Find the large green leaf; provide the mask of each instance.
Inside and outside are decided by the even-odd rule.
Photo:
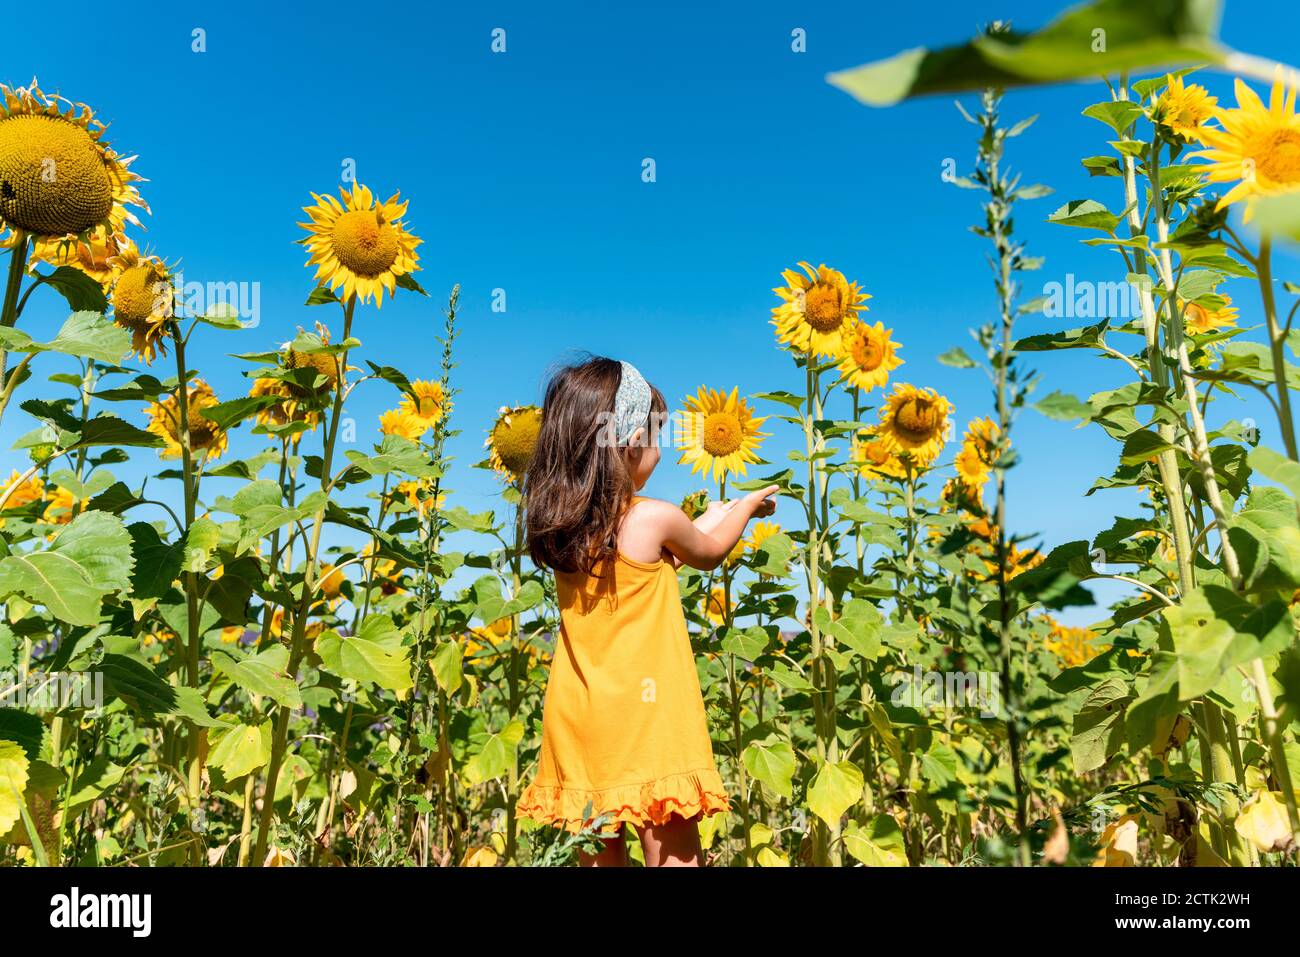
[[[43,605],[59,620],[75,625],[92,626],[99,620],[101,603],[104,597],[116,591],[128,589],[134,564],[130,538],[120,518],[103,512],[86,512],[77,516],[54,540],[48,549],[20,554],[12,554],[0,560],[0,599],[17,593],[34,603]]]
[[[250,693],[270,698],[280,705],[296,709],[302,705],[302,698],[293,676],[287,674],[289,653],[285,646],[276,644],[259,653],[238,658],[222,650],[214,651],[212,655],[213,667]]]
[[[388,614],[370,615],[363,623],[356,636],[340,636],[336,631],[327,631],[316,640],[316,651],[328,671],[338,676],[364,683],[373,683],[382,688],[403,693],[412,687],[412,677],[410,672],[409,649],[402,646],[400,633]]]
[[[132,658],[117,654],[106,654],[98,666],[104,677],[105,696],[110,700],[117,698],[122,699],[132,708],[148,716],[172,713],[176,706],[176,690],[145,664]]]
[[[510,722],[501,732],[489,735],[482,748],[466,763],[465,774],[470,783],[479,784],[505,774],[510,766],[516,750],[524,735],[524,726],[519,720]]]
[[[903,867],[908,866],[903,833],[894,818],[884,813],[873,817],[867,828],[860,827],[856,822],[850,822],[843,835],[844,844],[850,855],[865,865],[871,867]]]
[[[22,747],[15,742],[0,739],[0,834],[6,833],[20,818],[28,776],[29,760]]]
[[[1185,596],[1178,606],[1165,609],[1164,616],[1169,625],[1178,659],[1178,682],[1182,701],[1190,700],[1211,691],[1229,671],[1239,665],[1281,650],[1294,641],[1294,627],[1285,601],[1275,600],[1257,606],[1222,586],[1206,585]]]
[[[836,764],[823,764],[807,791],[807,804],[810,810],[828,824],[836,824],[846,810],[861,799],[863,791],[863,776],[861,770],[850,761],[842,761]]]
[[[746,747],[742,754],[743,763],[751,776],[779,795],[788,799],[792,797],[792,781],[796,768],[795,754],[791,745],[783,740],[771,743],[755,742]]]
[[[1032,33],[1007,33],[979,36],[966,44],[931,50],[918,46],[889,58],[831,74],[828,81],[868,105],[886,106],[921,95],[1063,82],[1195,62],[1222,64],[1231,52],[1216,41],[1218,0],[1149,0],[1141,5],[1128,0],[1098,0],[1069,9],[1042,29]]]
[[[1127,682],[1120,677],[1110,677],[1097,686],[1087,698],[1074,718],[1070,747],[1076,774],[1083,774],[1101,767],[1124,741],[1124,717],[1131,695]]]
[[[211,732],[212,745],[208,760],[210,764],[220,768],[228,779],[240,778],[263,766],[270,760],[272,741],[271,721],[267,720],[255,725],[236,723],[229,725],[227,730],[215,730]]]

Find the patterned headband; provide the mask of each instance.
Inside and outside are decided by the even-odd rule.
[[[616,444],[621,445],[627,444],[636,430],[648,424],[651,408],[651,393],[649,385],[637,369],[626,361],[620,361],[622,372],[621,380],[617,390],[614,407]]]

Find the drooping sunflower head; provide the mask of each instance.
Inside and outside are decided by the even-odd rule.
[[[979,490],[984,486],[995,463],[1000,434],[1000,428],[991,418],[985,417],[971,422],[966,432],[962,447],[955,459],[955,465],[960,481],[971,490]]]
[[[1188,334],[1201,335],[1236,326],[1239,312],[1238,308],[1232,305],[1232,300],[1228,295],[1219,294],[1224,303],[1216,309],[1196,302],[1180,300],[1183,316],[1185,330]]]
[[[758,430],[767,417],[755,417],[745,400],[741,399],[736,388],[728,394],[701,386],[697,394],[685,398],[685,408],[678,413],[677,443],[681,451],[678,464],[690,463],[692,472],[708,472],[715,482],[730,474],[744,475],[747,465],[761,462],[756,450],[767,434]]]
[[[910,456],[918,466],[929,465],[938,455],[944,446],[950,426],[951,403],[932,388],[918,388],[908,384],[897,384],[880,412],[880,422],[875,433],[897,453]]]
[[[489,451],[489,466],[512,483],[518,484],[523,478],[535,452],[542,421],[542,410],[534,405],[513,407],[502,407],[488,435],[485,444]]]
[[[35,237],[75,238],[101,226],[118,233],[127,221],[138,223],[127,206],[146,208],[133,184],[141,179],[127,169],[135,157],[122,158],[103,139],[107,126],[95,118],[89,107],[40,90],[35,81],[27,88],[0,87],[4,103],[0,113],[0,228],[20,230]]]
[[[416,416],[400,408],[384,411],[380,416],[380,430],[383,435],[396,435],[414,442],[419,440],[427,429],[427,425]]]
[[[134,245],[128,245],[110,260],[110,268],[117,274],[110,295],[116,324],[132,332],[133,352],[151,365],[157,354],[166,355],[166,338],[174,312],[176,290],[172,276],[166,264],[160,258],[140,254]]]
[[[302,427],[289,432],[289,440],[296,445],[306,431],[313,431],[321,421],[319,413],[308,408],[296,393],[296,387],[284,380],[272,377],[259,377],[254,382],[249,392],[250,397],[273,397],[279,400],[261,409],[256,416],[257,422],[266,427],[279,431],[287,431],[286,426],[301,423]]]
[[[300,330],[297,338],[283,346],[282,356],[284,365],[291,370],[306,369],[315,374],[303,377],[311,380],[293,388],[307,396],[319,397],[336,390],[341,375],[340,358],[332,352],[320,350],[330,346],[330,332],[324,324],[317,323],[315,336]]]
[[[873,326],[861,321],[854,321],[842,335],[843,357],[838,367],[843,381],[865,391],[886,385],[891,371],[904,362],[894,354],[899,345],[891,340],[892,331],[886,329],[879,321]]]
[[[1169,75],[1165,88],[1157,99],[1154,116],[1157,122],[1182,138],[1191,141],[1200,140],[1203,127],[1216,113],[1217,98],[1208,94],[1205,88],[1196,84],[1186,85],[1182,77]]]
[[[957,509],[974,516],[985,516],[985,510],[982,498],[982,486],[971,487],[959,477],[947,481],[942,490],[940,498],[943,506]]]
[[[907,465],[900,457],[892,445],[877,435],[875,428],[861,429],[854,439],[852,450],[852,460],[858,467],[863,476],[871,478],[907,478]]]
[[[1255,92],[1240,79],[1235,80],[1237,107],[1217,110],[1216,117],[1223,128],[1204,128],[1200,139],[1209,148],[1190,155],[1210,161],[1205,180],[1212,183],[1237,182],[1217,203],[1220,210],[1243,199],[1247,200],[1246,218],[1250,219],[1254,198],[1300,189],[1300,117],[1295,112],[1296,84],[1287,84],[1279,66],[1271,91],[1267,108]]]
[[[219,456],[226,450],[228,442],[227,432],[205,416],[202,412],[219,404],[219,400],[206,382],[195,378],[187,387],[187,415],[185,421],[188,428],[189,444],[192,453],[212,458]],[[159,454],[164,458],[178,458],[182,456],[182,434],[179,395],[174,392],[161,401],[151,403],[147,409],[149,419],[148,430],[161,437],[165,444]]]
[[[858,283],[850,283],[842,273],[823,264],[815,268],[806,262],[799,262],[806,275],[793,270],[784,270],[782,274],[787,284],[772,290],[784,301],[772,310],[778,341],[797,352],[839,357],[843,351],[843,335],[866,307],[862,305],[870,296],[860,291]]]
[[[411,383],[413,395],[404,396],[400,404],[403,410],[418,417],[429,427],[436,426],[447,410],[448,405],[442,384],[438,381],[417,380]]]
[[[344,300],[356,295],[364,304],[374,297],[377,307],[382,306],[383,292],[394,295],[399,277],[418,270],[416,248],[422,241],[407,230],[402,220],[407,208],[407,202],[400,202],[396,193],[387,201],[378,202],[368,188],[357,184],[351,189],[341,187],[342,202],[330,195],[312,194],[315,204],[304,208],[311,221],[298,224],[310,234],[303,242],[310,252],[309,265],[316,265],[316,279],[334,291],[342,287]]]

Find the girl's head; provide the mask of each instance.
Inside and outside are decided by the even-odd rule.
[[[615,556],[617,527],[635,492],[643,486],[659,461],[658,437],[668,413],[664,397],[631,367],[610,358],[593,357],[560,369],[551,378],[546,389],[540,433],[524,482],[526,535],[530,554],[536,563],[559,571],[591,573],[599,563]]]

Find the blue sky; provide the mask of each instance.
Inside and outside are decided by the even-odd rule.
[[[979,218],[978,197],[941,180],[946,158],[969,170],[974,133],[945,97],[871,110],[824,83],[824,74],[915,46],[963,40],[994,16],[1030,29],[1055,13],[1053,4],[938,2],[918,7],[838,3],[587,5],[485,4],[357,5],[322,2],[300,10],[248,3],[154,5],[147,16],[101,17],[99,7],[60,4],[58,18],[94,28],[6,31],[0,79],[13,86],[37,76],[44,87],[90,103],[111,124],[111,142],[136,161],[152,211],[142,243],[169,260],[181,259],[187,280],[260,283],[261,325],[235,334],[198,333],[192,359],[225,399],[244,392],[243,365],[220,354],[269,349],[320,318],[337,326],[337,311],[302,305],[313,284],[295,225],[311,192],[336,191],[346,162],[375,193],[409,198],[408,227],[423,238],[419,279],[432,298],[403,295],[379,311],[363,308],[355,327],[366,359],[398,366],[414,378],[436,375],[441,304],[453,282],[462,284],[454,499],[474,511],[494,506],[497,487],[489,474],[469,469],[498,406],[538,400],[548,365],[577,349],[630,359],[675,402],[702,384],[754,392],[800,388],[801,376],[774,345],[768,320],[781,270],[802,259],[839,267],[872,295],[868,319],[883,321],[903,344],[898,380],[938,387],[957,404],[959,426],[991,409],[984,377],[943,367],[934,360],[995,313],[983,242],[966,229]],[[1088,179],[1077,160],[1106,150],[1107,129],[1079,112],[1106,94],[1097,83],[1012,93],[1003,108],[1009,119],[1040,113],[1039,122],[1010,146],[1010,163],[1057,193],[1023,207],[1016,226],[1046,265],[1032,282],[1121,279],[1117,261],[1079,244],[1083,234],[1041,222],[1062,201],[1093,196],[1119,209],[1114,180]],[[1015,433],[1024,461],[1012,477],[1014,529],[1041,532],[1048,545],[1091,535],[1134,507],[1122,492],[1082,497],[1094,476],[1113,469],[1117,447],[1095,427],[1079,431],[1027,411]],[[1278,2],[1228,3],[1222,38],[1236,48],[1279,60],[1293,55],[1297,8]],[[1057,388],[1083,396],[1121,381],[1112,366],[1087,354],[1044,356],[1040,396]],[[362,438],[397,394],[377,382],[350,403]],[[667,460],[647,491],[670,499],[702,484]],[[64,318],[58,302],[47,296],[29,308],[22,325],[39,338]],[[1260,322],[1258,291],[1243,282],[1236,291],[1246,326]],[[31,422],[14,409],[0,431],[6,445]],[[1027,317],[1023,335],[1080,323]],[[769,458],[779,464],[792,437],[780,432],[768,441]],[[135,479],[153,470],[146,454],[118,475]],[[1210,74],[1204,81],[1230,102],[1230,79]],[[490,51],[492,29],[506,30],[506,53]],[[807,53],[790,50],[794,28],[806,30]],[[494,288],[506,291],[506,312],[489,310]],[[1282,260],[1279,278],[1300,276],[1295,258]],[[646,157],[655,159],[657,182],[641,181]],[[193,52],[195,29],[204,31],[206,52]],[[36,372],[54,372],[56,359],[44,358]],[[234,450],[254,448],[245,429]]]

